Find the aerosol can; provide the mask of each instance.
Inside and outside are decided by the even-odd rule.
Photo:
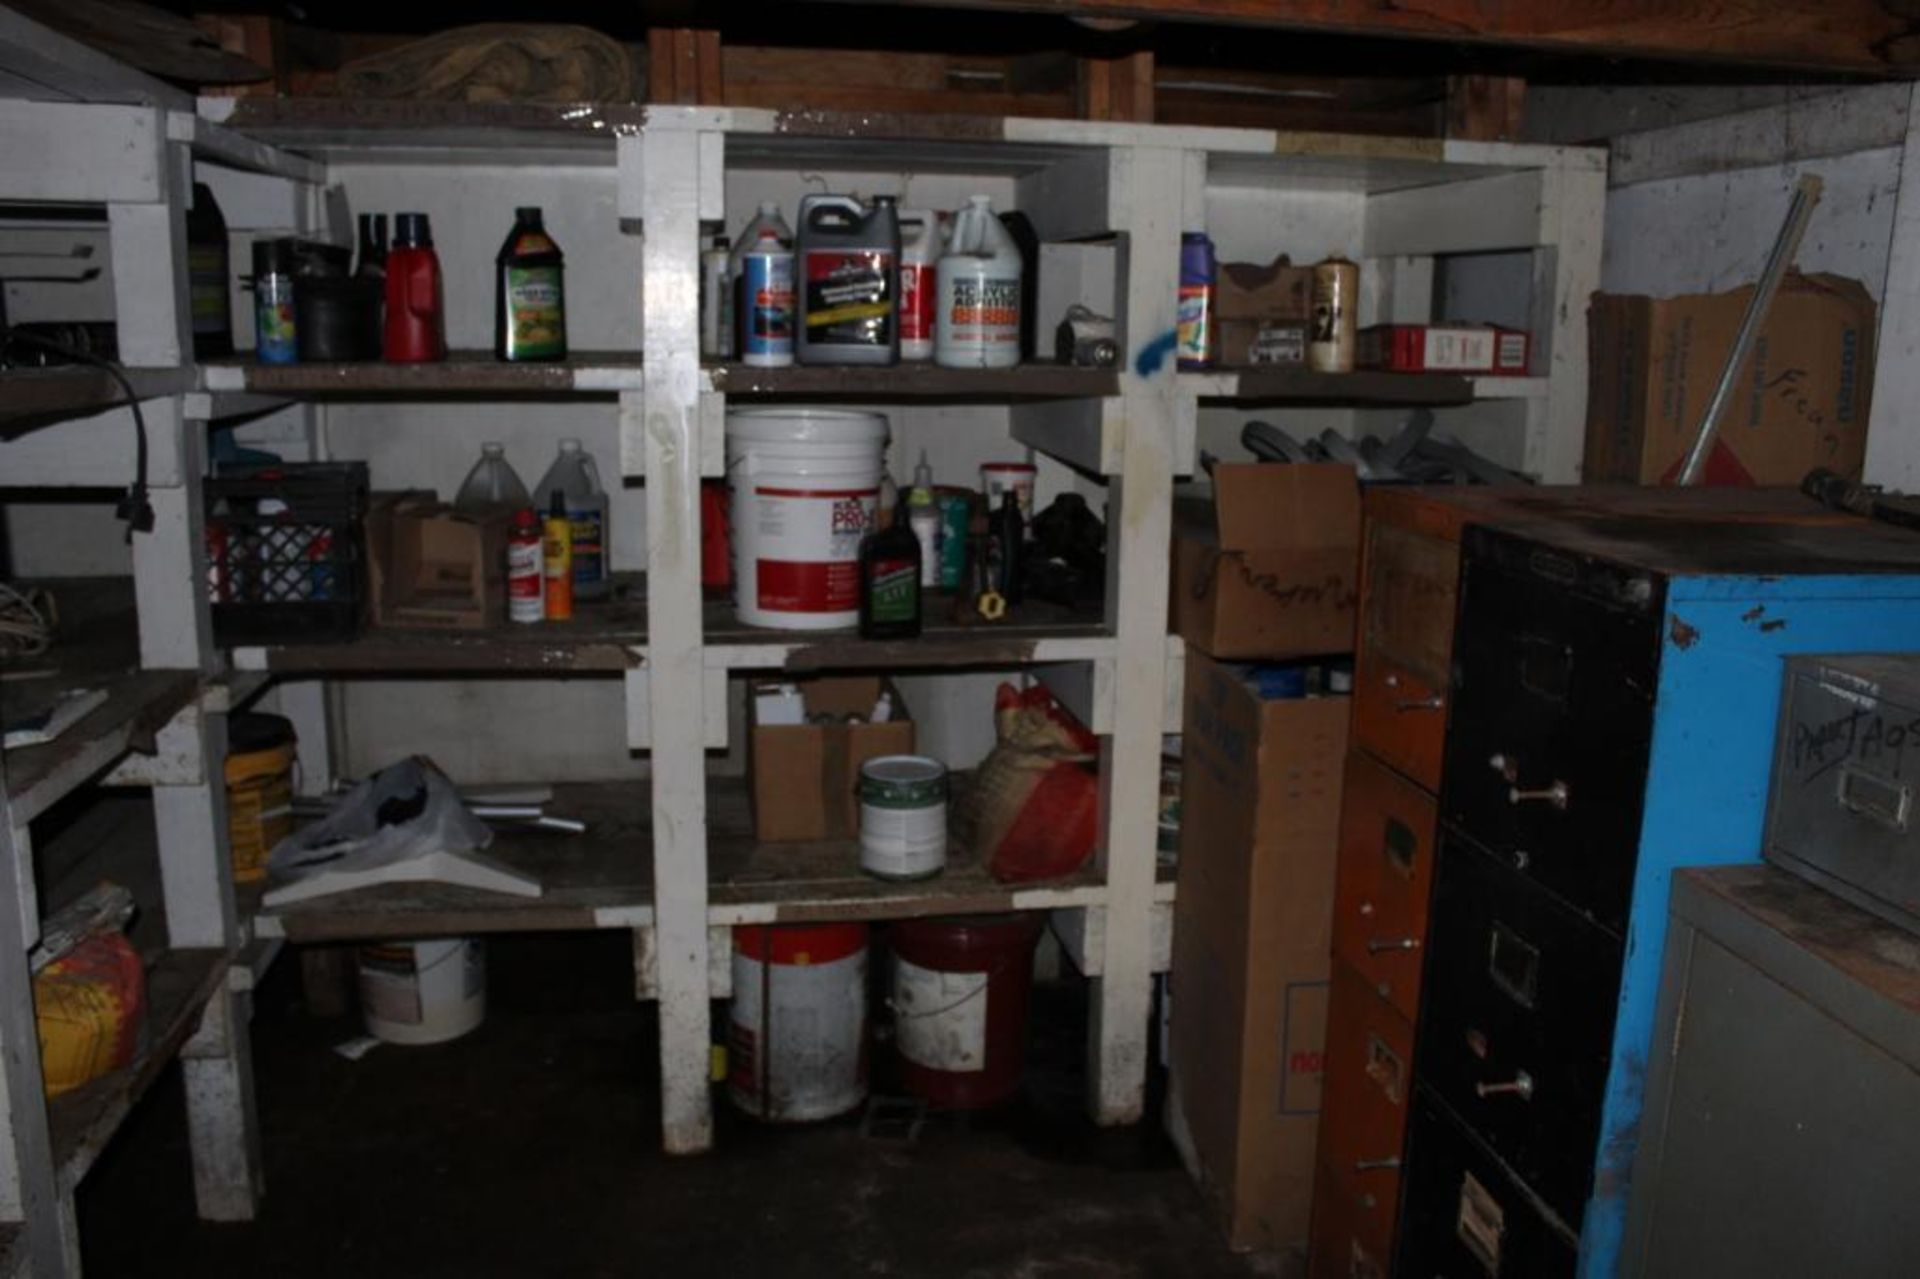
[[[986,196],[971,196],[968,206],[956,213],[950,244],[939,262],[935,362],[948,368],[1007,368],[1020,363],[1021,294],[1024,265],[1018,247],[995,215]]]
[[[848,195],[808,195],[801,202],[796,247],[800,318],[797,352],[800,363],[820,365],[893,365],[900,356],[899,295],[900,228],[896,200],[877,196],[870,209]]]

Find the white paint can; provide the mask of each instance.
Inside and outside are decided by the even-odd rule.
[[[861,765],[857,789],[859,800],[861,867],[871,875],[889,880],[913,880],[932,876],[944,869],[947,850],[948,771],[940,761],[921,756],[895,755],[874,758]]]
[[[889,429],[884,415],[826,408],[737,409],[726,416],[726,443],[735,606],[739,619],[751,625],[802,630],[854,627],[859,619],[859,544],[874,525]]]
[[[485,952],[481,940],[472,938],[447,938],[361,946],[357,953],[358,985],[364,1022],[369,1033],[386,1042],[410,1045],[436,1044],[458,1038],[482,1024],[486,1010]]]
[[[821,925],[743,926],[733,929],[732,990],[728,1027],[728,1094],[744,1113],[774,1122],[803,1122],[829,1118],[859,1106],[867,1096],[867,1015],[868,925],[855,923]]]

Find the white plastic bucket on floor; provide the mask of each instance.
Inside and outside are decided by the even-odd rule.
[[[411,1045],[435,1044],[458,1038],[482,1024],[486,1009],[485,955],[481,941],[471,938],[449,938],[363,946],[357,951],[358,983],[362,1011],[368,1033],[386,1042]]]
[[[857,1107],[867,1098],[867,985],[869,929],[863,922],[814,925],[737,926],[733,931],[732,996],[728,1017],[729,1095],[746,1114],[771,1122],[804,1122],[829,1118]]]
[[[751,625],[804,630],[845,628],[858,624],[858,557],[861,540],[874,525],[888,433],[887,419],[879,414],[826,409],[781,408],[729,411],[726,422],[726,457],[730,489],[734,595],[738,619]]]

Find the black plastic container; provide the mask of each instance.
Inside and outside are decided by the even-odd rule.
[[[368,503],[369,475],[365,462],[287,463],[229,471],[208,480],[204,486],[207,576],[215,642],[222,645],[298,640],[308,642],[351,639],[360,631],[366,597],[366,562],[362,526]]]
[[[377,360],[381,356],[384,279],[368,277],[313,277],[294,280],[296,344],[301,362],[345,362]]]
[[[193,356],[199,360],[230,356],[234,353],[230,292],[231,264],[227,226],[212,193],[204,183],[194,183],[192,189],[192,203],[187,216],[188,268]]]
[[[495,353],[498,360],[513,362],[566,360],[567,352],[564,287],[564,258],[560,247],[545,230],[540,208],[529,206],[515,209],[515,222],[496,258],[495,285],[496,310]]]
[[[908,523],[907,502],[896,502],[893,524],[868,535],[861,547],[859,558],[859,633],[866,639],[914,638],[922,632],[921,570],[922,551],[920,542]]]

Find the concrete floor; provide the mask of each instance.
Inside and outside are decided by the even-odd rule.
[[[329,1050],[360,1031],[357,1019],[319,1020],[301,1002],[295,961],[284,956],[259,994],[253,1035],[269,1192],[257,1223],[216,1227],[194,1219],[179,1073],[164,1078],[80,1191],[81,1221],[88,1275],[318,1276],[778,1274],[783,1279],[879,1275],[934,1279],[1207,1278],[1255,1274],[1252,1262],[1229,1254],[1156,1125],[1095,1130],[1079,1112],[1085,987],[1048,987],[1038,1004],[1027,1085],[1020,1102],[991,1117],[933,1116],[912,1142],[863,1136],[856,1121],[772,1130],[718,1107],[718,1148],[706,1157],[670,1160],[659,1152],[650,1009],[631,1002],[626,934],[498,938],[490,944],[490,1013],[484,1026],[460,1042],[430,1048],[379,1047],[356,1064]]]

